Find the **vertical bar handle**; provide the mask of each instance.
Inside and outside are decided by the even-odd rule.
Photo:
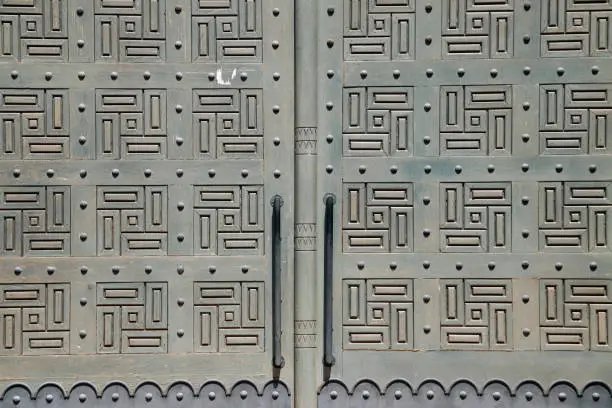
[[[282,368],[285,362],[282,353],[282,336],[281,313],[282,302],[281,291],[282,286],[281,283],[281,208],[283,205],[283,200],[280,195],[276,195],[271,198],[272,212],[272,310],[273,348],[273,366],[276,368]]]
[[[329,193],[324,199],[325,208],[324,231],[324,300],[323,311],[324,317],[323,362],[325,366],[331,366],[335,364],[335,359],[333,355],[333,284],[333,256],[334,244],[333,240],[334,230],[334,213],[335,197]]]

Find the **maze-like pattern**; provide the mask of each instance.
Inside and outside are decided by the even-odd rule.
[[[165,20],[166,16],[165,1],[157,0],[94,0],[95,49],[95,60],[102,62],[118,62],[129,63],[165,61],[166,57]]]
[[[262,185],[229,185],[225,186],[194,186],[194,253],[200,255],[218,255],[223,256],[246,255],[264,255],[264,196]]]
[[[413,216],[413,186],[409,183],[346,183],[343,187],[342,232],[344,252],[413,252],[414,221]]]
[[[45,355],[68,354],[70,350],[70,284],[59,284],[0,284],[0,355]]]
[[[364,61],[397,60],[413,60],[415,56],[415,4],[419,1],[411,0],[388,1],[382,0],[344,0],[344,57],[345,61],[358,60]]]
[[[149,89],[145,90],[137,89],[97,89],[96,94],[96,137],[97,141],[96,152],[98,159],[124,159],[128,160],[149,159],[164,159],[167,155],[167,138],[166,121],[167,117],[166,90]]]
[[[511,252],[511,183],[503,182],[496,182],[486,183],[440,183],[440,252]]]
[[[194,282],[194,351],[203,353],[214,352],[228,353],[232,352],[245,353],[260,352],[264,351],[265,291],[263,282]]]
[[[343,306],[342,313],[343,335],[343,345],[345,349],[411,349],[414,345],[414,338],[413,281],[409,279],[391,280],[376,280],[343,280]]]
[[[70,155],[70,145],[69,140],[70,132],[69,107],[70,109],[68,90],[64,89],[1,89],[0,94],[0,160],[19,160],[36,159],[41,160],[68,159]]]
[[[441,290],[441,348],[461,350],[470,349],[499,350],[509,350],[513,348],[512,300],[513,301],[511,280],[442,280],[440,284]]]
[[[229,63],[248,62],[262,62],[263,51],[262,0],[224,0],[218,1],[192,0],[192,61],[197,62],[225,62]]]
[[[0,186],[0,256],[70,256],[70,230],[71,226],[70,187],[66,186],[50,186],[46,187],[32,186]]]
[[[409,156],[413,155],[414,110],[413,87],[359,87],[357,88],[345,88],[343,92],[343,156]]]
[[[263,159],[263,93],[261,89],[195,89],[193,93],[193,130],[194,154],[196,158],[205,159],[217,158],[222,159]]]
[[[30,0],[26,1],[0,1],[0,60],[9,61],[34,61],[67,62],[69,53],[68,46],[68,2],[61,0]]]
[[[168,197],[167,186],[97,186],[97,254],[105,256],[132,255],[136,256],[163,255],[167,254],[168,209]]]
[[[541,57],[609,57],[612,53],[610,42],[612,31],[612,3],[608,1],[594,0],[541,0]]]
[[[509,156],[511,152],[512,128],[512,87],[508,85],[486,85],[482,86],[446,86],[440,87],[440,156],[464,156],[468,155],[495,156]]]
[[[612,232],[609,226],[612,207],[612,186],[611,182],[568,181],[564,182],[539,182],[539,247],[541,251],[552,252],[611,252]]]
[[[511,58],[514,54],[514,18],[515,0],[442,0],[442,58],[456,59],[461,58]]]
[[[610,130],[612,123],[612,84],[547,84],[540,86],[540,120],[539,124],[540,136],[540,153],[546,155],[598,155],[611,153]]]
[[[612,351],[612,282],[608,280],[552,279],[542,279],[540,283],[540,309],[539,309],[541,337],[541,350],[573,350]]]
[[[97,352],[113,354],[122,353],[168,353],[168,293],[167,282],[130,282],[128,283],[98,283],[96,308],[97,314]]]

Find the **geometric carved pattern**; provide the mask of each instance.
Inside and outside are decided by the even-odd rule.
[[[166,186],[97,186],[97,221],[98,247],[97,254],[107,256],[132,255],[144,256],[155,255],[165,255],[167,251],[167,232],[168,228],[167,217],[168,194]]]
[[[445,86],[440,88],[441,99],[440,104],[440,154],[444,156],[463,156],[467,155],[494,156],[509,156],[511,152],[512,122],[512,87],[507,85],[485,85],[483,86]]]
[[[43,60],[47,62],[67,62],[68,58],[68,2],[64,0],[35,0],[7,1],[0,1],[0,60],[26,61],[31,60]]]
[[[514,51],[514,0],[442,0],[442,58],[512,58]]]
[[[226,186],[194,186],[194,232],[195,254],[200,255],[215,255],[224,256],[247,255],[264,255],[264,198],[262,185],[228,185]]]
[[[96,89],[96,128],[97,142],[96,151],[98,159],[125,159],[129,160],[150,159],[164,159],[167,155],[166,120],[166,91],[149,89],[145,90],[135,89]]]
[[[264,351],[265,294],[264,289],[264,282],[194,282],[194,351],[203,353],[216,352],[222,352],[248,353]]]
[[[402,0],[396,1],[374,0],[367,1],[363,0],[345,0],[344,9],[344,60],[376,61],[383,60],[413,60],[415,55],[415,3],[419,4],[419,0]]]
[[[95,60],[102,62],[116,62],[129,63],[165,61],[166,49],[165,30],[166,2],[157,0],[140,1],[128,0],[111,1],[105,0],[96,0],[94,13],[95,17]]]
[[[121,353],[167,353],[168,349],[167,341],[168,317],[168,297],[167,282],[130,282],[128,283],[97,283],[97,352],[114,354]]]
[[[565,1],[553,0],[541,0],[541,57],[608,57],[612,55],[612,50],[610,46],[610,39],[612,32],[612,3],[606,0],[569,0]]]
[[[441,242],[440,251],[445,252],[510,252],[511,248],[511,183],[503,182],[494,182],[490,183],[440,183],[440,226]]]
[[[192,0],[192,62],[248,63],[262,62],[263,53],[262,46],[263,27],[262,22],[262,0],[224,0],[218,1]]]
[[[203,159],[263,159],[263,95],[261,89],[194,89],[193,94],[193,130],[194,152],[196,158]]]
[[[611,136],[612,120],[612,84],[562,84],[557,85],[540,85],[540,153],[548,155],[582,155],[589,154],[593,155],[610,154],[612,146],[608,140]]]
[[[412,156],[414,118],[413,103],[413,87],[361,87],[359,88],[345,88],[343,92],[343,156]]]
[[[567,182],[545,182],[539,183],[539,226],[540,242],[539,249],[548,252],[611,252],[612,232],[610,226],[610,213],[612,209],[612,186],[610,182],[585,181],[581,182],[565,181]]]
[[[608,280],[565,280],[543,279],[540,283],[540,314],[541,346],[542,350],[549,350],[612,351],[612,282]]]
[[[9,160],[34,159],[45,160],[69,158],[69,134],[70,130],[69,121],[69,103],[67,90],[47,89],[1,89],[0,94],[0,159]]]
[[[343,335],[343,348],[348,349],[412,349],[414,344],[413,297],[413,281],[408,279],[401,280],[343,280],[343,309],[342,313]]]
[[[32,186],[0,186],[0,256],[70,256],[70,187],[61,186],[36,187]]]
[[[458,350],[473,349],[498,350],[509,350],[513,348],[512,330],[512,287],[511,280],[441,280],[441,348]]]
[[[413,186],[409,183],[355,183],[353,184],[344,184],[342,220],[343,236],[343,252],[413,252]]]
[[[69,345],[70,333],[70,293],[69,284],[6,284],[0,286],[0,355],[47,355],[68,354],[70,349]]]

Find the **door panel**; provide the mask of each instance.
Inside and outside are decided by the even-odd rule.
[[[2,73],[0,80],[0,222],[2,230],[0,241],[0,325],[3,337],[0,347],[0,394],[17,381],[35,392],[42,383],[53,383],[68,394],[75,383],[87,380],[100,395],[108,384],[118,380],[126,389],[106,393],[133,393],[138,384],[150,381],[163,396],[174,382],[183,381],[197,393],[206,381],[216,380],[228,393],[240,381],[260,394],[274,377],[292,387],[292,309],[282,307],[284,370],[272,369],[274,290],[282,291],[283,303],[292,305],[292,248],[283,248],[281,282],[272,281],[272,197],[282,196],[281,236],[292,236],[292,91],[292,6],[272,0],[247,0],[220,2],[180,0],[114,1],[95,0],[43,1],[2,1]],[[192,390],[183,392],[186,399],[194,396]]]
[[[443,0],[439,2],[334,0],[326,3],[319,13],[319,131],[323,138],[319,146],[319,197],[335,194],[333,237],[333,350],[336,364],[329,368],[319,400],[320,406],[396,406],[402,394],[415,405],[433,399],[444,405],[461,393],[460,404],[494,404],[487,398],[509,398],[534,387],[531,395],[559,395],[564,401],[591,390],[592,380],[611,384],[612,334],[609,216],[610,165],[608,145],[611,80],[609,38],[609,4],[594,2]],[[319,270],[324,270],[324,202],[319,200]],[[518,385],[530,379],[537,385]],[[568,385],[554,385],[563,379]]]

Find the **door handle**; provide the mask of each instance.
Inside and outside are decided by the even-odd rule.
[[[325,366],[331,366],[335,364],[335,359],[332,352],[333,344],[333,256],[334,244],[333,240],[334,228],[334,213],[335,197],[330,194],[324,198],[325,208],[324,231],[324,300],[323,311],[324,317],[323,362]]]
[[[272,350],[273,352],[273,366],[276,368],[282,368],[285,362],[282,353],[282,333],[281,312],[282,302],[281,291],[282,287],[281,282],[281,208],[283,205],[283,200],[280,195],[276,195],[271,198],[272,212],[272,310],[272,318],[273,340]]]

